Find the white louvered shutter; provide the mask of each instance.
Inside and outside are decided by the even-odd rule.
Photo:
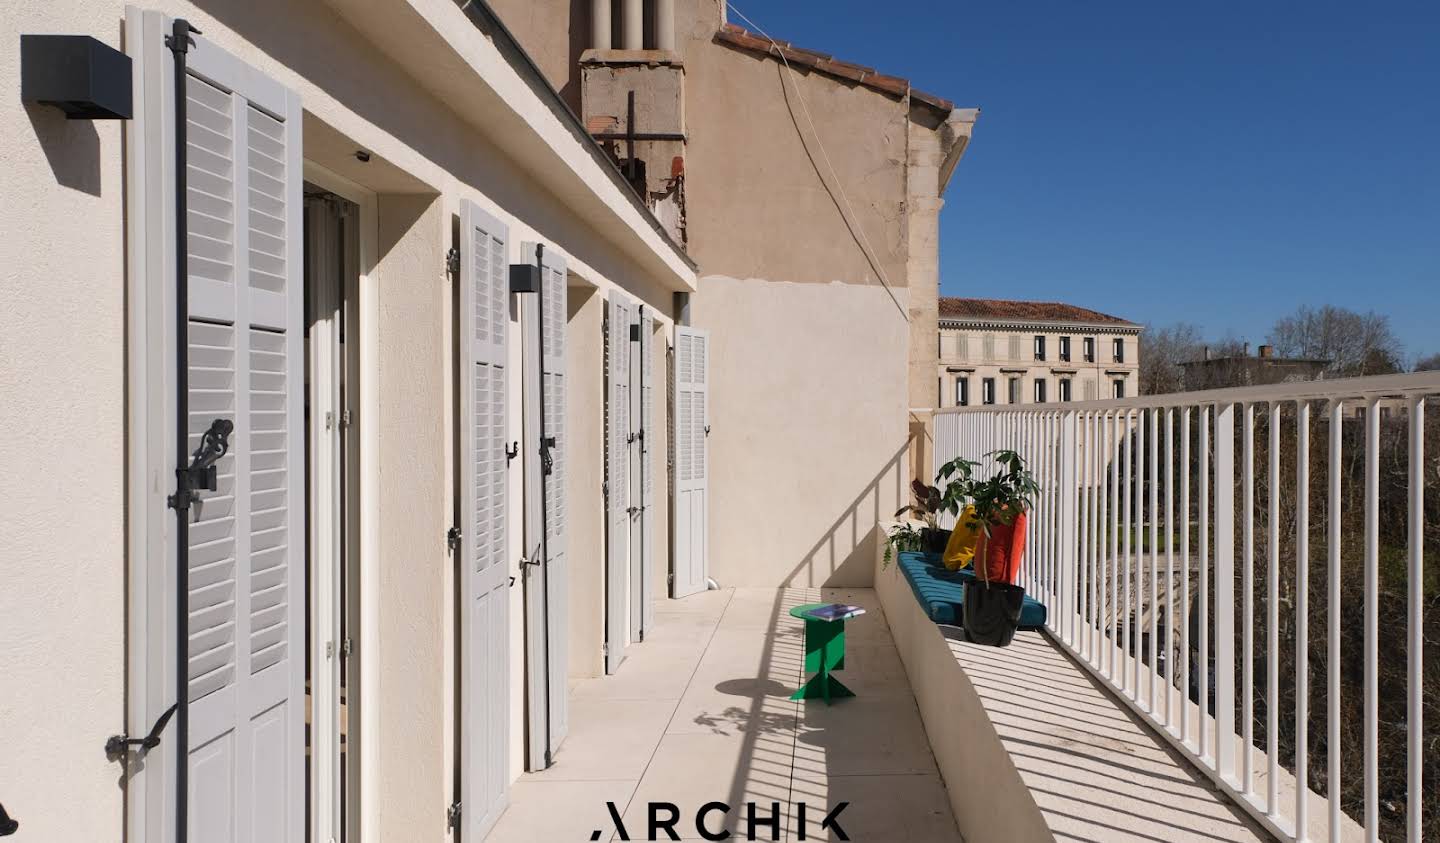
[[[648,578],[645,573],[643,530],[643,434],[643,396],[641,348],[639,317],[644,308],[640,305],[629,312],[625,333],[629,372],[628,432],[629,502],[629,560],[630,568],[628,598],[629,620],[628,628],[629,642],[643,641],[645,605],[648,601]]]
[[[672,596],[678,598],[704,590],[708,576],[708,365],[709,335],[707,331],[676,326],[673,398],[674,428],[672,438],[675,446],[673,519],[675,523]]]
[[[546,486],[546,517],[547,557],[545,565],[549,602],[547,625],[549,640],[549,676],[550,750],[555,752],[568,732],[568,620],[569,566],[567,548],[567,457],[569,444],[566,423],[568,385],[565,362],[567,350],[566,337],[568,313],[567,286],[567,266],[563,256],[546,252],[542,274],[542,317],[544,321],[545,346],[542,361],[543,396],[547,435],[554,441],[550,451],[552,463]]]
[[[462,592],[464,603],[461,620],[462,678],[462,813],[466,840],[482,840],[502,812],[508,800],[509,672],[509,566],[506,561],[507,431],[506,335],[510,317],[506,228],[469,201],[461,201],[460,364],[462,523]]]
[[[527,715],[530,722],[527,737],[527,770],[545,770],[568,730],[568,566],[566,550],[566,385],[565,370],[567,302],[565,258],[545,250],[541,270],[541,288],[538,297],[523,297],[527,330],[541,329],[541,339],[528,335],[523,353],[526,428],[524,434],[526,556],[538,558],[541,564],[525,566]],[[522,260],[533,263],[537,245],[525,242],[521,248]],[[543,413],[544,431],[542,443],[540,417]],[[549,467],[547,472],[543,455],[548,453]]]
[[[605,328],[606,402],[605,420],[606,436],[606,510],[607,532],[606,593],[606,673],[615,673],[623,661],[628,640],[627,589],[629,570],[630,520],[630,477],[629,472],[630,426],[629,330],[631,307],[624,295],[614,290],[607,299]]]
[[[187,393],[188,409],[187,452],[198,450],[202,435],[218,417],[234,422],[229,453],[217,463],[218,490],[199,492],[188,530],[188,832],[190,841],[303,841],[305,832],[304,374],[301,112],[299,96],[196,35],[186,71],[187,219],[182,222],[188,257]],[[173,64],[162,43],[171,22],[158,12],[139,16],[147,56],[165,56],[165,72],[147,77],[147,94],[173,108]],[[147,152],[148,176],[165,197],[166,239],[177,236],[169,177],[175,173],[173,123],[159,132],[159,148]],[[145,803],[148,810],[173,811],[173,792]],[[169,464],[164,476],[173,483],[175,465]],[[173,378],[172,356],[163,377]]]
[[[640,617],[641,639],[647,637],[654,621],[654,457],[654,449],[658,439],[654,423],[653,340],[654,320],[647,309],[642,308],[639,319],[640,393],[640,454],[641,584],[642,610]]]

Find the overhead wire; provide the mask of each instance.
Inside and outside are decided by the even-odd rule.
[[[859,222],[825,146],[795,77],[797,73],[789,63],[782,45],[732,3],[727,0],[726,6],[744,21],[758,34],[769,42],[785,68],[792,87],[815,142],[830,174],[830,181],[834,182],[834,189],[821,174],[821,181],[834,200],[838,191],[838,203],[842,206],[847,226],[874,271],[879,281],[906,322],[912,321],[905,307],[899,300],[887,278],[874,249]]]

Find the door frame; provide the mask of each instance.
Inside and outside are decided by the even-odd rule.
[[[367,411],[375,400],[373,365],[365,365],[376,349],[369,335],[374,326],[373,294],[367,307],[363,295],[370,289],[369,276],[375,266],[377,245],[377,200],[374,192],[308,159],[304,161],[303,180],[355,204],[359,239],[354,271],[346,271],[342,302],[350,329],[341,366],[346,368],[344,408],[353,413],[345,456],[347,485],[336,502],[329,486],[311,488],[326,493],[309,501],[312,535],[320,528],[319,514],[347,510],[347,604],[343,610],[359,624],[359,640],[354,643],[360,672],[351,670],[347,704],[349,744],[347,748],[347,811],[342,821],[363,840],[372,838],[371,814],[361,807],[374,805],[374,762],[359,747],[372,746],[376,725],[372,707],[365,704],[368,689],[375,687],[372,661],[363,656],[373,651],[376,638],[373,602],[378,571],[374,563],[374,540],[362,526],[376,521],[366,516],[374,506],[374,432],[363,420],[375,416]],[[322,805],[339,796],[335,782],[321,782],[319,765],[311,762],[311,798],[309,824],[317,840],[341,839],[321,834]],[[318,757],[322,742],[338,741],[339,723],[325,725],[331,714],[314,705],[311,727],[312,759]],[[312,633],[328,621],[320,594],[322,579],[311,559],[311,597],[306,620]],[[311,697],[315,699],[315,665],[325,664],[324,640],[310,635]],[[314,425],[307,432],[307,448],[316,446]]]
[[[321,588],[338,589],[337,583],[311,559],[311,595],[307,615],[310,637],[311,690],[311,759],[317,758],[324,743],[334,739],[338,755],[339,713],[321,709],[315,666],[325,663],[325,642],[318,631],[341,625],[326,607],[332,607],[348,616],[363,638],[375,624],[368,623],[363,603],[372,592],[363,581],[364,540],[361,534],[361,492],[374,487],[361,478],[363,443],[366,433],[360,401],[367,392],[363,387],[361,360],[367,319],[360,316],[360,292],[376,258],[376,194],[313,161],[304,160],[304,180],[356,205],[356,220],[345,231],[358,233],[353,267],[344,267],[344,287],[338,290],[348,331],[343,359],[338,361],[347,391],[337,409],[350,412],[351,420],[343,453],[345,482],[338,501],[330,483],[311,486],[310,515],[312,556],[318,546],[314,539],[335,513],[346,512],[346,605],[340,605],[337,598],[321,594]],[[359,659],[360,674],[351,660],[347,702],[346,811],[341,819],[351,840],[361,833],[360,783],[369,780],[364,771],[364,718],[370,706],[364,705],[364,693],[372,686],[363,675],[367,660]],[[310,825],[315,840],[342,839],[322,820],[340,798],[336,780],[322,780],[319,766],[312,761],[310,775],[311,792]],[[336,386],[322,373],[311,369],[310,398],[330,392]],[[306,437],[312,449],[319,443],[313,417]],[[357,654],[371,650],[351,632]],[[307,301],[314,303],[317,291],[306,289]]]

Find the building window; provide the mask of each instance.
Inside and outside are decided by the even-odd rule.
[[[995,357],[995,335],[992,333],[983,334],[982,341],[982,348],[983,360],[987,361],[993,361]]]
[[[1115,338],[1113,341],[1113,361],[1119,363],[1124,363],[1124,342],[1123,338]]]
[[[1017,376],[1013,376],[1008,379],[1008,390],[1007,401],[1011,404],[1020,404],[1022,399],[1021,392],[1021,378]]]
[[[1095,362],[1095,337],[1086,337],[1083,341],[1083,348],[1084,362],[1091,363]]]
[[[1034,382],[1034,402],[1042,404],[1047,402],[1047,383],[1045,379],[1041,378],[1037,378]]]
[[[1044,361],[1046,358],[1046,337],[1042,335],[1038,335],[1034,337],[1034,359],[1037,361]]]
[[[982,381],[982,403],[988,405],[992,405],[996,403],[996,383],[994,378],[984,378]]]
[[[1125,381],[1122,379],[1113,380],[1113,397],[1116,399],[1123,399],[1125,396]]]
[[[1063,402],[1068,402],[1072,400],[1072,381],[1068,378],[1059,380],[1059,400]]]
[[[1071,362],[1070,337],[1066,336],[1062,336],[1058,338],[1059,348],[1058,352],[1060,362]]]
[[[969,377],[961,377],[956,379],[955,384],[955,401],[957,406],[968,406],[970,402],[969,399]]]

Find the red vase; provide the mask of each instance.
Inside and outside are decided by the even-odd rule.
[[[988,538],[982,531],[977,547],[976,558],[984,560],[985,576],[989,581],[1010,584],[1017,583],[1025,548],[1027,516],[1023,511],[1009,524],[991,524]]]

